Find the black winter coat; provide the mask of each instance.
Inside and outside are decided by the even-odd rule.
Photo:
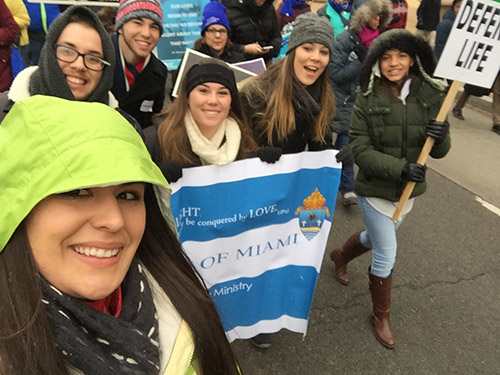
[[[152,115],[161,112],[165,96],[165,84],[168,73],[166,66],[152,54],[149,62],[144,69],[138,76],[129,91],[125,91],[125,78],[117,41],[117,35],[113,35],[112,39],[114,43],[116,51],[116,65],[112,90],[113,94],[119,102],[119,107],[138,121],[143,129],[152,125]]]
[[[456,17],[452,6],[444,13],[442,21],[438,25],[436,31],[436,35],[434,52],[437,59],[439,59],[442,53],[447,40]]]
[[[285,140],[279,141],[276,133],[273,137],[272,145],[268,142],[267,133],[263,135],[259,134],[255,131],[257,125],[266,109],[268,99],[271,93],[266,91],[264,97],[259,90],[252,89],[250,85],[246,85],[240,90],[243,107],[251,128],[253,129],[255,138],[259,147],[271,146],[280,148],[285,153],[295,153],[304,151],[306,148],[310,151],[318,151],[333,148],[332,143],[332,134],[329,130],[325,137],[325,143],[319,142],[313,140],[313,128],[316,120],[321,110],[320,88],[318,82],[304,89],[298,81],[294,79],[294,91],[293,104],[295,119],[295,130],[289,134]],[[263,86],[262,80],[256,77],[258,86]],[[273,79],[268,76],[263,79]]]
[[[380,15],[380,22],[379,29],[383,31],[392,19],[392,3],[387,0],[371,0],[357,7],[356,13],[352,13],[350,21],[350,29],[342,32],[336,37],[333,50],[330,57],[329,69],[330,79],[336,99],[336,113],[333,123],[333,130],[339,134],[347,134],[349,130],[351,116],[357,93],[358,81],[358,74],[361,68],[361,64],[364,57],[367,53],[367,48],[360,42],[359,33],[366,26],[374,15]]]
[[[228,63],[235,63],[245,61],[246,59],[244,54],[236,49],[234,46],[228,47],[225,48],[221,55],[217,55],[206,43],[201,42],[199,43],[195,42],[194,48],[195,50],[212,57],[219,59]]]
[[[259,7],[255,5],[255,0],[223,0],[222,3],[227,7],[227,16],[230,23],[231,30],[230,37],[236,50],[243,53],[244,49],[244,45],[256,43],[262,46],[274,46],[268,53],[261,55],[257,55],[245,54],[247,61],[261,57],[268,63],[272,58],[277,57],[280,51],[282,42],[281,35],[274,6],[272,0],[266,0],[265,4]]]
[[[358,74],[361,67],[361,62],[354,50],[355,47],[367,50],[362,44],[357,34],[349,30],[345,30],[336,39],[329,63],[329,75],[335,96],[336,104],[336,110],[335,117],[333,121],[333,130],[339,134],[347,134],[349,130],[351,116],[357,94],[358,80]]]
[[[421,0],[420,6],[417,10],[417,29],[428,31],[436,30],[438,23],[439,25],[440,17],[441,0]]]

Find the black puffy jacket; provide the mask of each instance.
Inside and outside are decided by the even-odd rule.
[[[268,0],[260,7],[255,4],[255,0],[223,0],[222,3],[227,7],[227,16],[230,23],[231,31],[230,39],[234,44],[235,49],[243,53],[244,45],[257,43],[263,46],[274,46],[269,52],[263,55],[252,55],[246,54],[245,57],[249,60],[261,57],[267,62],[278,55],[281,48],[281,35],[274,6],[272,0]]]

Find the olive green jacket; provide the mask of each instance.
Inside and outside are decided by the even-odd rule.
[[[406,99],[406,103],[397,98],[391,98],[378,88],[378,78],[375,78],[373,91],[358,95],[351,120],[350,139],[350,144],[355,156],[356,163],[359,167],[359,171],[356,177],[354,187],[356,193],[361,196],[382,198],[393,202],[398,201],[407,181],[401,178],[402,171],[407,162],[416,162],[426,139],[426,125],[429,119],[433,119],[437,116],[444,96],[443,92],[432,86],[427,80],[417,77],[413,77],[410,87],[410,93]],[[452,146],[449,135],[441,144],[433,146],[430,156],[434,158],[443,158]],[[411,197],[418,196],[426,191],[426,181],[416,184]]]

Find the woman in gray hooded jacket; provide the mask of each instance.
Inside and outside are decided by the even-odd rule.
[[[390,0],[369,0],[358,8],[352,16],[350,29],[343,32],[336,38],[329,64],[330,81],[334,90],[336,105],[336,113],[333,122],[333,129],[337,134],[334,148],[340,149],[348,145],[348,134],[351,115],[356,97],[356,93],[358,86],[358,74],[362,63],[365,57],[369,46],[376,36],[385,30],[392,18],[392,6]],[[356,198],[353,192],[354,170],[351,166],[342,170],[340,189],[343,205],[349,205],[356,204]]]

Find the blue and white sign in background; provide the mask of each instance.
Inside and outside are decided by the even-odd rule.
[[[256,158],[233,162],[225,166],[208,166],[184,169],[182,178],[172,186],[171,208],[176,222],[180,240],[188,255],[201,274],[217,307],[229,340],[250,338],[260,333],[278,332],[282,327],[305,335],[310,308],[332,221],[342,166],[336,162],[334,149],[318,152],[306,152],[282,156],[277,164],[267,164]]]
[[[193,48],[194,41],[201,36],[202,13],[205,6],[210,0],[161,0],[163,15],[164,27],[164,31],[157,45],[157,54],[159,59],[166,65],[169,70],[176,70],[185,52],[186,48]]]

